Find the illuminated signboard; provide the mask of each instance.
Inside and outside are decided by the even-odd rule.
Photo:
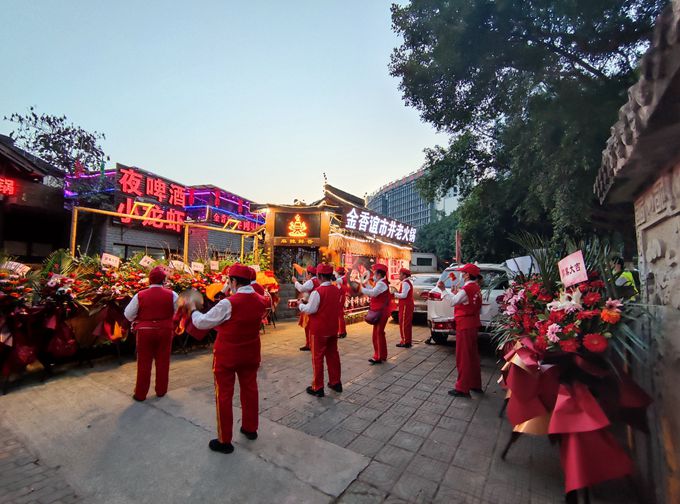
[[[288,236],[296,238],[302,238],[307,237],[307,225],[303,219],[297,213],[294,218],[289,221],[288,228]]]
[[[15,180],[7,178],[0,177],[0,195],[7,196],[14,196],[17,192],[17,185]]]
[[[278,212],[275,217],[274,237],[301,238],[320,238],[321,218],[320,213],[312,213],[308,214],[300,213],[284,213]]]
[[[351,208],[345,215],[344,224],[344,228],[350,230],[386,238],[392,240],[410,243],[415,242],[416,234],[416,228],[408,226],[391,219],[379,216],[368,211]]]
[[[186,217],[185,206],[186,190],[184,186],[136,168],[118,165],[116,172],[116,193],[115,202],[117,211],[128,215],[147,216],[148,218],[169,220],[177,223],[163,223],[150,220],[142,220],[140,225],[161,230],[169,230],[180,232]],[[121,217],[120,222],[126,224],[131,224],[133,219]],[[141,221],[134,219],[136,223]]]

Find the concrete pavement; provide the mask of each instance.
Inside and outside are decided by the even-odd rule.
[[[235,431],[236,452],[227,456],[208,451],[207,442],[215,433],[211,356],[207,350],[172,356],[170,391],[163,399],[152,398],[141,404],[131,401],[135,363],[99,362],[94,369],[71,370],[44,384],[25,385],[0,398],[0,420],[20,446],[52,471],[46,479],[61,491],[61,502],[290,502],[403,502],[538,503],[563,502],[558,450],[542,438],[525,438],[516,443],[505,462],[498,457],[510,434],[508,422],[497,417],[504,395],[496,384],[497,366],[492,357],[483,359],[483,379],[488,386],[485,396],[456,400],[446,394],[454,382],[454,347],[427,346],[421,343],[427,336],[427,327],[414,327],[415,346],[410,349],[397,349],[398,327],[388,323],[389,362],[371,368],[366,359],[371,356],[370,328],[365,324],[348,325],[348,338],[340,341],[344,392],[317,399],[304,393],[311,379],[310,353],[297,351],[305,339],[301,329],[293,323],[283,323],[263,335],[263,364],[259,374],[261,423],[259,440],[248,441]],[[596,502],[627,502],[625,483],[596,490]],[[30,474],[14,481],[12,502],[31,502],[31,492],[16,494],[31,484]],[[34,502],[48,502],[44,491]],[[0,489],[6,476],[0,470]],[[17,473],[16,463],[6,474]]]

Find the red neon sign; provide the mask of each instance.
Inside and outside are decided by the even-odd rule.
[[[165,223],[149,220],[141,220],[142,226],[152,227],[158,229],[167,229],[180,232],[186,216],[186,212],[172,208],[164,209],[157,205],[153,205],[149,210],[147,206],[139,205],[135,206],[135,200],[131,198],[126,198],[125,202],[119,203],[117,211],[128,215],[145,216],[151,219],[160,219],[173,221],[178,224],[169,223]],[[133,219],[121,217],[121,223],[129,224],[133,222]],[[139,222],[139,219],[134,219],[135,222]]]
[[[0,178],[0,195],[10,196],[14,196],[17,191],[17,185],[15,180],[7,178]]]
[[[161,223],[149,220],[142,220],[142,226],[171,230],[180,232],[186,217],[185,206],[185,187],[149,173],[134,168],[124,167],[118,167],[117,189],[125,198],[118,200],[117,212],[130,215],[145,216],[151,219],[158,219],[169,220],[177,223]],[[125,218],[121,218],[121,223],[129,224],[133,223],[133,219]],[[141,220],[135,219],[138,224]]]

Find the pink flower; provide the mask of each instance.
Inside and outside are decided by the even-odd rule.
[[[619,300],[618,299],[614,300],[610,298],[606,301],[605,305],[606,309],[611,310],[619,310],[623,307],[623,303]]]
[[[562,329],[560,325],[556,323],[552,323],[548,328],[547,334],[547,338],[550,342],[554,343],[558,343],[560,340],[559,336],[556,334],[562,331]]]

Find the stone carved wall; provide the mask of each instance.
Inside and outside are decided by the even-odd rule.
[[[657,422],[658,442],[663,458],[659,463],[665,474],[656,475],[659,486],[658,502],[680,502],[680,266],[680,164],[661,175],[635,202],[635,218],[644,302],[654,306],[657,322],[651,329],[652,351],[648,361],[653,383]]]

